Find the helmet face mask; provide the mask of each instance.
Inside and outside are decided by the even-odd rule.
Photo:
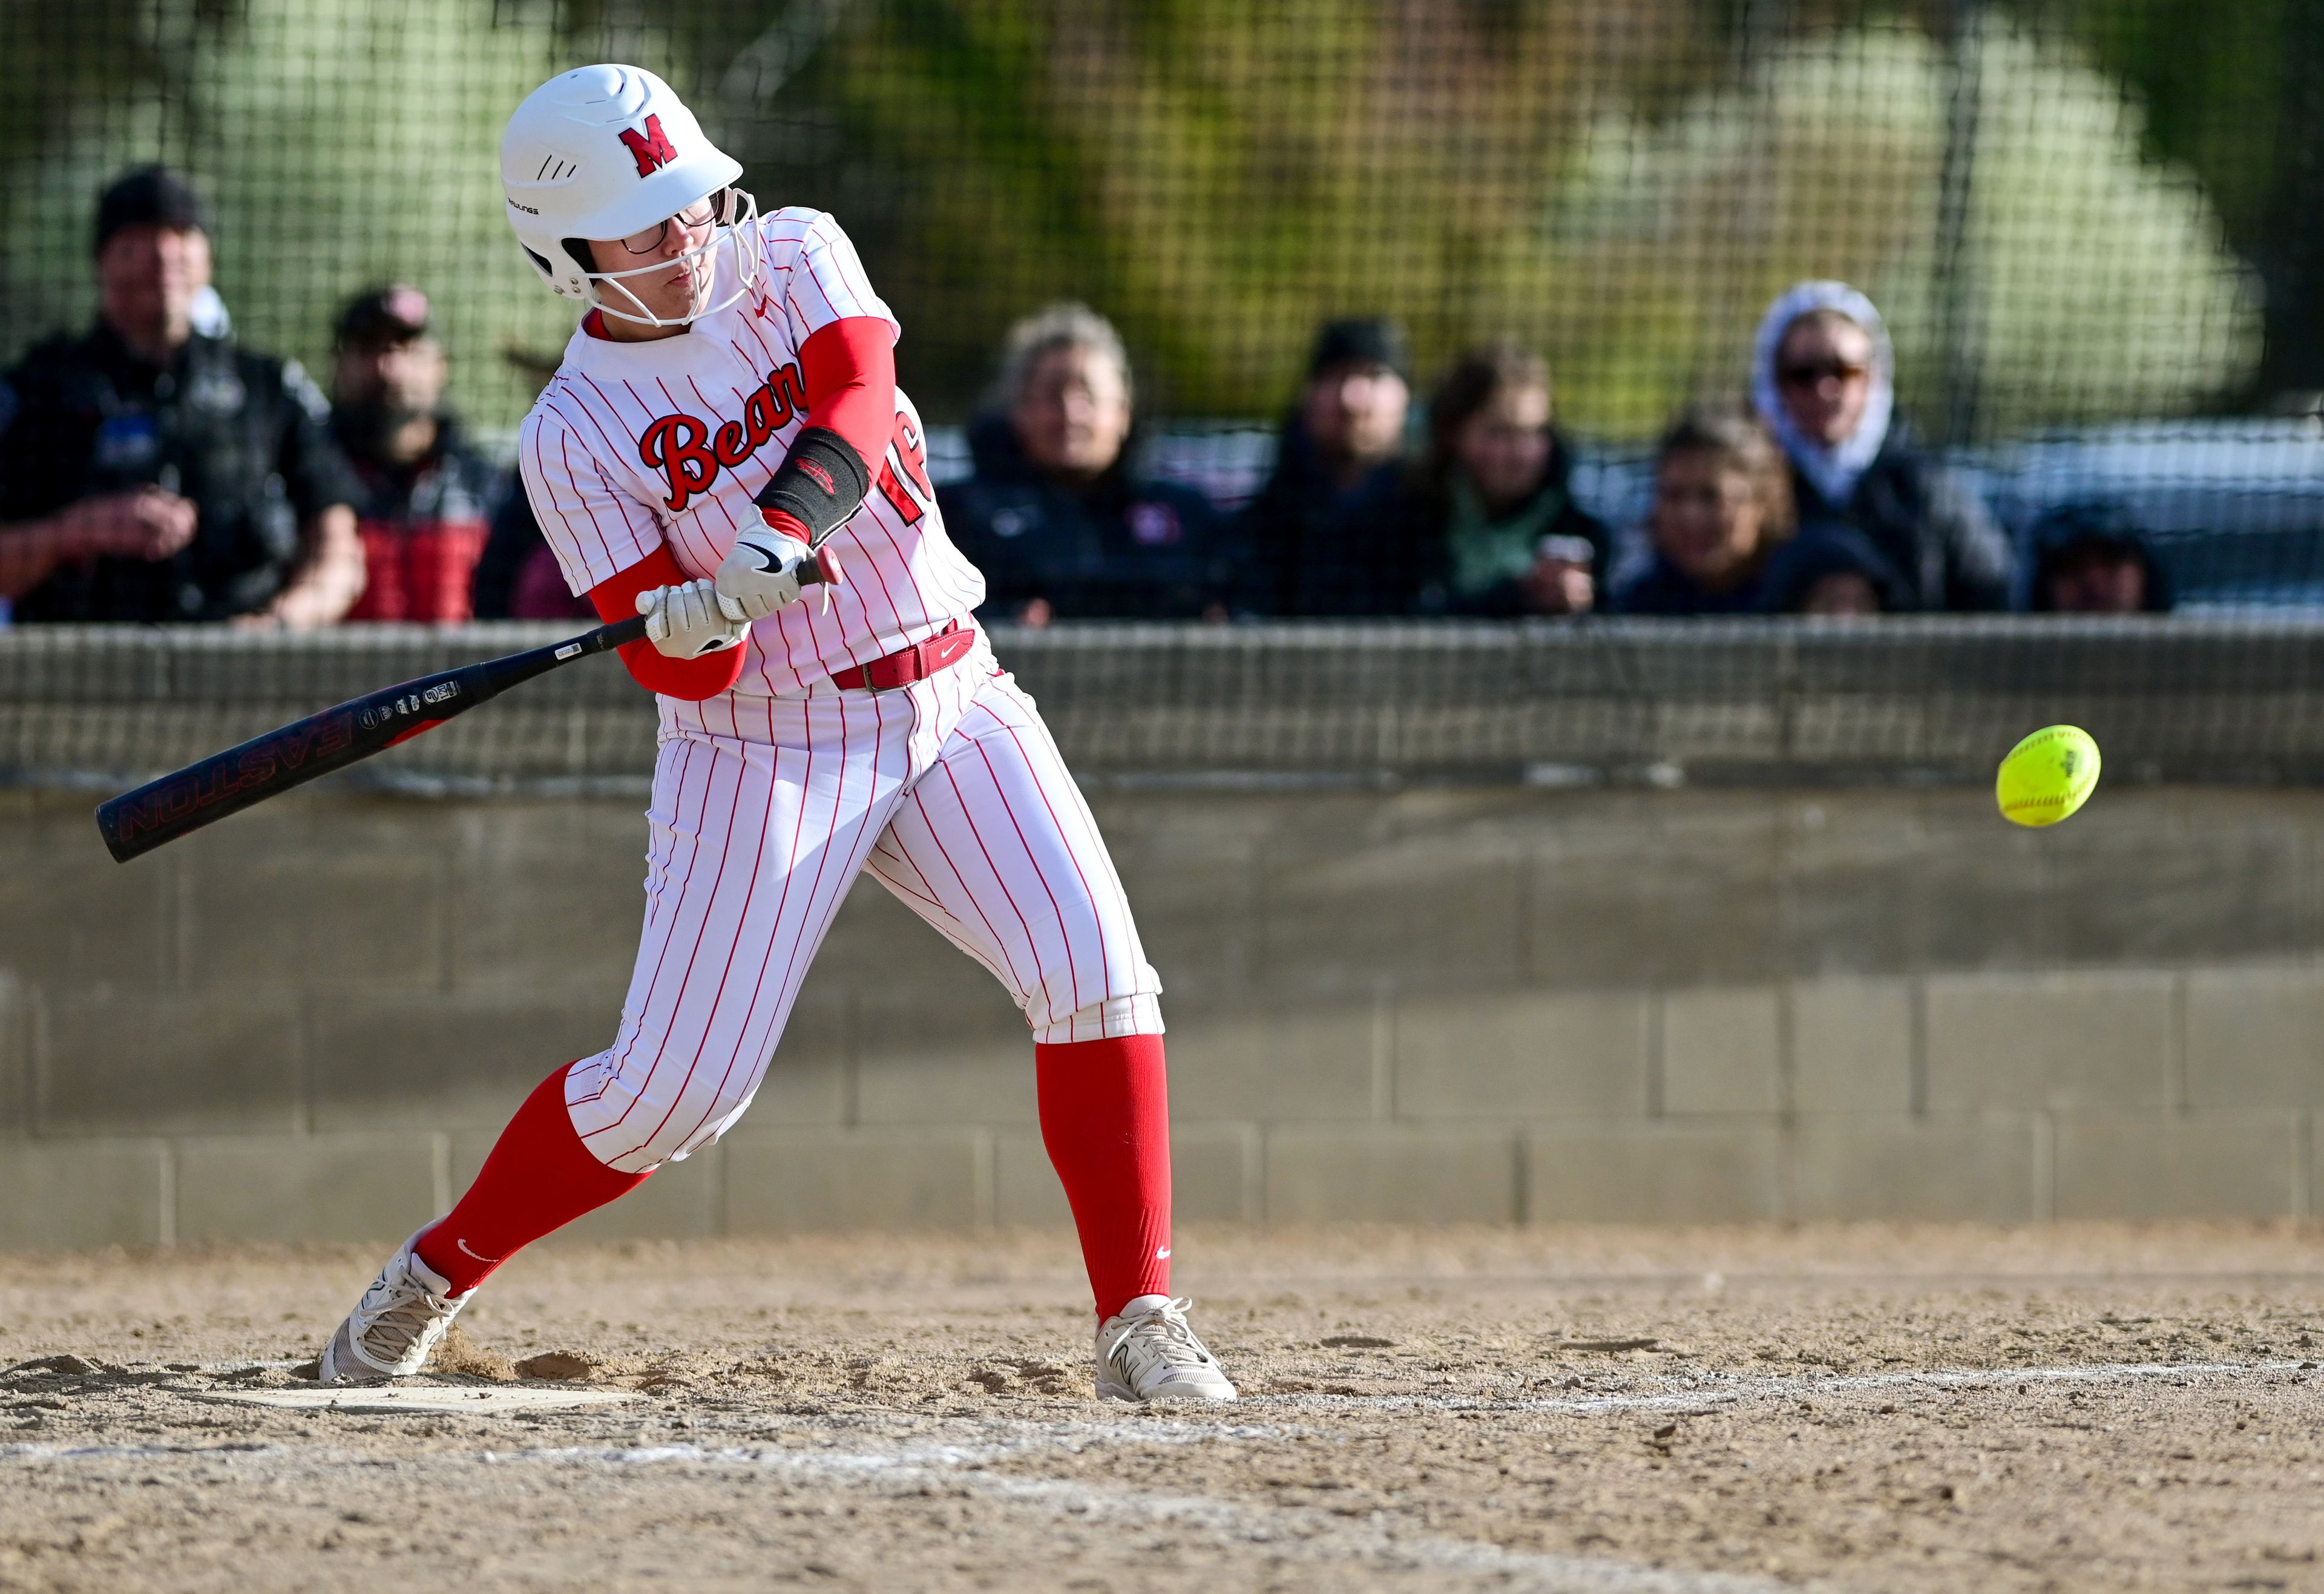
[[[755,200],[735,187],[742,165],[710,143],[692,113],[662,79],[638,68],[607,63],[560,74],[530,95],[512,116],[503,140],[500,161],[509,218],[530,262],[552,291],[635,325],[660,327],[680,326],[735,302],[755,287],[760,274],[761,222]],[[707,198],[715,202],[710,238],[684,253],[609,272],[597,269],[586,242],[628,239],[664,224]],[[708,264],[709,285],[696,294],[699,305],[683,316],[656,315],[631,284],[638,279]],[[719,246],[729,251],[730,279],[715,300]]]
[[[715,202],[710,233],[704,241],[680,253],[647,261],[637,266],[609,272],[581,263],[589,259],[589,239],[566,239],[564,252],[583,284],[587,299],[602,315],[654,327],[681,326],[735,303],[757,285],[761,248],[761,218],[755,198],[743,189],[730,188],[707,197]],[[707,267],[696,295],[696,306],[683,317],[657,317],[629,286],[627,280],[667,274],[680,267],[694,269],[699,262]],[[717,288],[717,250],[725,245],[732,276],[726,291],[714,300],[709,297]],[[542,272],[553,290],[565,293],[549,272]],[[662,221],[664,227],[682,211]]]

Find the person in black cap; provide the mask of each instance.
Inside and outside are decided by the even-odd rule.
[[[2035,558],[2030,603],[2036,612],[2069,613],[2162,613],[2173,607],[2173,594],[2168,575],[2128,511],[2118,504],[2102,502],[2068,503],[2049,511],[2034,524],[2029,536]]]
[[[160,168],[139,169],[116,180],[99,199],[94,241],[100,318],[86,336],[55,337],[32,349],[0,384],[0,592],[20,621],[221,622],[309,627],[340,619],[363,589],[364,571],[346,465],[327,432],[327,405],[297,364],[258,355],[197,330],[197,315],[211,277],[208,216],[186,180]]]
[[[444,348],[430,333],[429,300],[418,288],[399,283],[362,293],[343,308],[337,331],[331,427],[364,491],[355,509],[368,576],[364,594],[346,618],[351,621],[459,622],[472,617],[472,582],[486,541],[498,472],[471,447],[456,419],[442,404],[448,368]]]
[[[1263,613],[1286,616],[1308,613],[1315,602],[1331,603],[1303,573],[1311,564],[1327,561],[1358,505],[1391,489],[1405,438],[1411,396],[1407,346],[1401,327],[1383,318],[1330,322],[1319,334],[1299,401],[1282,428],[1277,462],[1270,477],[1243,513],[1240,525],[1252,554],[1256,577],[1250,605]]]

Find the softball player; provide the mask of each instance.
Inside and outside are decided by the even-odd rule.
[[[509,122],[500,157],[510,217],[530,261],[553,291],[588,306],[557,373],[521,427],[519,460],[527,493],[570,584],[608,618],[644,613],[650,640],[622,650],[628,668],[658,696],[660,723],[641,944],[613,1044],[551,1074],[521,1106],[454,1211],[402,1245],[322,1351],[322,1378],[368,1380],[416,1374],[480,1282],[522,1246],[632,1189],[661,1164],[713,1143],[749,1107],[817,946],[857,873],[867,871],[1009,988],[1032,1027],[1042,1136],[1071,1202],[1096,1302],[1096,1388],[1116,1399],[1234,1399],[1236,1392],[1169,1294],[1169,1159],[1160,990],[1104,844],[1032,702],[997,665],[972,616],[984,585],[946,538],[927,481],[919,416],[895,385],[892,345],[900,330],[834,219],[801,207],[760,217],[740,172],[663,81],[632,66],[599,65],[560,75],[529,96]]]

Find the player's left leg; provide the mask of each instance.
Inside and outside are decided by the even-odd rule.
[[[1145,958],[1130,907],[1094,821],[1031,702],[981,650],[952,673],[973,699],[890,823],[865,867],[907,905],[996,975],[1017,1000],[1034,1032],[1042,1138],[1072,1206],[1096,1302],[1098,1392],[1123,1399],[1234,1399],[1236,1391],[1185,1320],[1188,1304],[1170,1296],[1170,1137],[1158,978]]]

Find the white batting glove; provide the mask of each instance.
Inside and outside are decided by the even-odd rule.
[[[807,542],[766,526],[744,529],[715,575],[718,595],[754,622],[798,600],[802,591],[801,570],[813,570],[816,557]]]
[[[734,604],[719,594],[713,581],[706,578],[641,592],[637,598],[638,612],[647,617],[646,636],[659,653],[676,659],[691,659],[740,646],[752,623]]]

